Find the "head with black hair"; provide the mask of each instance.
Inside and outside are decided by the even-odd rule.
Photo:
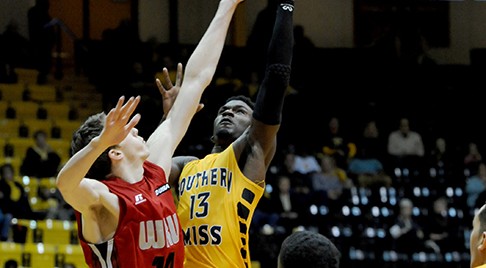
[[[251,124],[253,111],[255,104],[249,97],[242,95],[236,95],[238,96],[233,96],[227,99],[224,105],[219,108],[217,115],[214,121],[213,130],[213,135],[211,139],[215,145],[212,152],[220,151],[228,146],[245,132]]]
[[[278,268],[295,268],[299,267],[314,268],[338,268],[339,266],[341,254],[334,244],[327,238],[321,234],[309,231],[298,231],[290,235],[283,241],[278,258]]]

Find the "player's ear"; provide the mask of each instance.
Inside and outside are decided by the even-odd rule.
[[[479,251],[485,251],[486,249],[486,231],[483,231],[479,240],[479,248],[478,246]]]
[[[108,155],[110,159],[115,160],[120,160],[123,156],[123,152],[122,154],[121,150],[114,148],[113,148],[109,150]]]

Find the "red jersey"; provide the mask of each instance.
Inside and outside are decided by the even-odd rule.
[[[82,235],[81,216],[76,210],[76,217],[78,225],[78,233],[87,264],[91,267],[101,268],[110,267],[116,268],[157,267],[171,267],[176,268],[183,267],[184,253],[183,235],[172,194],[164,172],[161,167],[147,161],[144,164],[144,175],[142,180],[134,184],[130,184],[118,178],[110,178],[101,182],[108,186],[110,191],[118,196],[120,205],[120,213],[118,226],[113,238],[101,244],[92,244],[85,241]]]

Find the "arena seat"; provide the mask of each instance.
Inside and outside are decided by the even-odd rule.
[[[56,246],[52,244],[38,243],[26,243],[24,246],[22,266],[30,267],[34,268],[39,267],[39,268],[46,267],[56,267]]]
[[[27,150],[29,147],[34,145],[34,140],[31,138],[11,138],[7,141],[9,141],[9,143],[13,145],[14,153],[14,157],[16,157],[22,159],[23,159],[25,155]]]
[[[9,138],[18,137],[19,131],[20,121],[17,119],[0,119],[0,138],[4,139]]]
[[[56,101],[57,98],[56,89],[54,86],[50,85],[44,85],[30,84],[28,87],[30,92],[30,96],[31,100],[37,101],[48,102],[52,102]]]
[[[22,264],[22,259],[23,245],[18,243],[10,242],[0,242],[0,267],[5,267],[5,263],[10,260],[15,260],[19,266],[20,267],[21,262]]]
[[[79,128],[82,122],[77,121],[63,120],[57,120],[53,123],[61,128],[61,139],[71,140],[72,138],[73,133]]]
[[[47,135],[47,137],[50,137],[52,124],[50,120],[30,119],[26,119],[22,121],[25,123],[24,124],[28,127],[29,132],[28,136],[31,138],[31,142],[34,143],[32,139],[33,136],[35,132],[40,130],[44,131]]]
[[[66,221],[56,220],[46,219],[48,220],[41,220],[37,221],[37,229],[39,229],[41,237],[41,241],[46,244],[56,244],[54,245],[70,244],[71,240],[71,232],[73,228],[74,223],[70,221]]]
[[[70,105],[68,103],[64,102],[47,102],[42,104],[43,106],[47,111],[48,118],[53,119],[57,119],[68,120],[69,113],[70,109]]]
[[[80,245],[79,245],[60,244],[62,245],[58,245],[58,254],[62,256],[63,256],[63,260],[65,264],[69,264],[68,263],[72,264],[77,268],[86,268],[88,267],[85,261],[84,256],[82,249]]]
[[[8,101],[22,101],[22,97],[24,86],[24,85],[19,83],[13,84],[8,84],[0,83],[1,100]]]
[[[35,102],[29,101],[14,101],[11,103],[16,112],[16,118],[21,119],[35,119],[37,114],[37,111],[39,107],[39,104]]]
[[[39,71],[35,69],[25,68],[15,68],[14,70],[17,75],[19,85],[20,84],[36,84],[37,82],[37,78]]]

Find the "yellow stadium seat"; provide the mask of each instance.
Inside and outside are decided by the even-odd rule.
[[[19,119],[35,119],[37,114],[37,111],[39,107],[39,104],[35,102],[29,101],[13,101],[11,106],[15,109],[16,113],[16,117]]]
[[[74,264],[76,268],[86,268],[88,267],[85,261],[83,252],[81,247],[78,243],[78,245],[59,245],[58,248],[58,254],[62,255],[63,257],[64,263],[69,263]]]
[[[56,102],[47,102],[42,104],[43,106],[47,111],[48,118],[53,119],[57,119],[68,120],[69,113],[70,109],[70,105],[68,103],[64,102],[60,103]]]
[[[5,267],[5,263],[10,260],[15,260],[17,263],[19,267],[21,267],[22,259],[23,245],[18,243],[8,242],[0,242],[0,267]]]
[[[4,147],[7,141],[5,140],[7,139],[0,139],[0,151],[1,149],[0,154],[0,156],[4,157],[7,155],[4,155]]]
[[[6,139],[7,138],[18,137],[19,131],[20,121],[16,119],[0,119],[0,138]]]
[[[45,178],[39,178],[39,185],[40,187],[44,187],[53,190],[51,189],[56,189],[56,178],[54,177],[49,177]]]
[[[56,267],[56,246],[54,245],[42,243],[27,243],[24,245],[23,258],[23,266],[34,268]]]
[[[1,119],[5,119],[6,117],[6,111],[8,106],[8,102],[6,101],[0,100],[0,117]]]
[[[66,139],[48,139],[48,143],[57,153],[61,158],[61,163],[64,163],[69,159],[70,155],[71,141]]]
[[[43,220],[37,221],[37,228],[40,230],[41,240],[43,243],[60,245],[63,244],[70,244],[71,240],[71,232],[74,228],[75,223],[70,221],[66,221],[56,220],[46,219],[48,220]]]
[[[10,103],[12,107],[16,110],[17,118],[35,118],[39,105],[37,102],[31,101],[25,101],[19,100],[21,101],[11,101]]]
[[[22,96],[24,88],[24,85],[20,83],[14,84],[6,84],[0,83],[1,100],[6,101],[22,101]]]
[[[31,138],[12,138],[8,139],[8,142],[13,145],[14,151],[14,157],[21,159],[23,159],[26,153],[26,152],[29,147],[34,145],[34,140]]]
[[[60,120],[56,120],[54,123],[54,125],[59,126],[61,130],[61,139],[71,140],[72,138],[73,133],[79,128],[82,122],[78,121]]]
[[[52,125],[52,122],[49,120],[41,120],[37,119],[33,118],[35,119],[27,119],[23,120],[23,123],[28,127],[29,133],[29,137],[31,137],[33,137],[34,133],[39,130],[40,130],[44,131],[47,135],[47,137],[50,137]],[[33,144],[34,140],[31,138]]]
[[[14,70],[17,75],[18,80],[18,84],[19,83],[25,84],[23,83],[32,84],[36,84],[37,82],[37,77],[39,72],[35,69],[21,68],[15,68]]]
[[[30,92],[30,96],[31,100],[37,101],[48,102],[52,102],[56,101],[56,89],[54,86],[50,85],[45,85],[29,84],[28,88]]]

